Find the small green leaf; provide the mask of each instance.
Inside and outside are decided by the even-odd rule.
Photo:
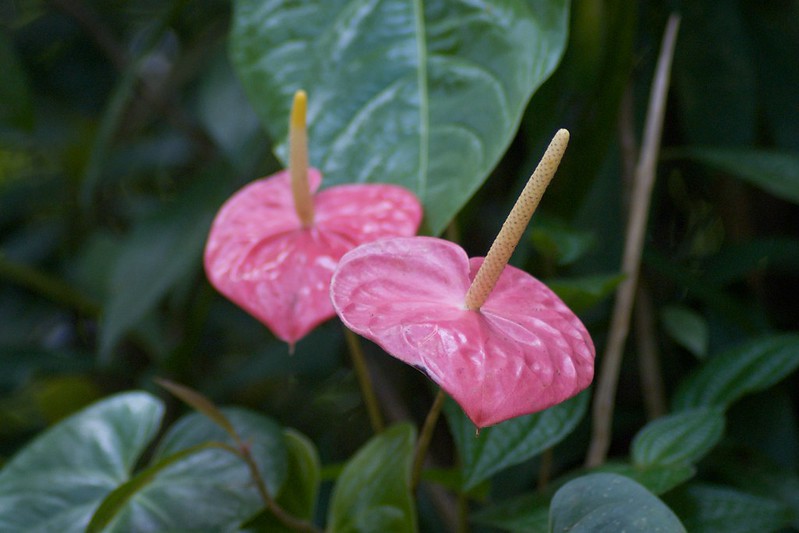
[[[723,436],[725,424],[724,418],[718,409],[698,408],[662,417],[646,425],[634,438],[631,448],[631,454],[634,464],[639,467],[645,467],[653,465],[668,465],[691,464],[697,462],[713,448]]]
[[[276,499],[277,504],[285,511],[294,517],[306,520],[312,520],[320,484],[320,461],[315,446],[307,437],[292,429],[284,429],[284,435],[289,454],[288,471],[286,481]],[[256,517],[246,523],[244,527],[249,531],[267,531],[271,533],[290,533],[297,531],[282,524],[268,509],[263,509]]]
[[[587,533],[650,532],[682,532],[686,531],[675,514],[659,499],[639,484],[625,477],[614,474],[598,473],[584,476],[571,481],[559,489],[553,498],[550,510],[550,531],[555,532]]]
[[[799,154],[784,152],[773,152],[757,150],[714,148],[689,148],[678,153],[736,177],[764,190],[779,198],[794,203],[799,203]]]
[[[471,515],[471,520],[478,524],[489,526],[508,531],[530,533],[547,533],[549,521],[549,506],[552,493],[541,494],[537,492],[519,495],[510,499],[503,500],[493,505],[486,507]]]
[[[39,436],[9,461],[0,472],[0,531],[37,531],[84,532],[100,502],[119,485],[129,479],[134,466],[158,430],[164,410],[162,402],[148,393],[133,392],[113,396],[91,406],[64,420]]]
[[[309,97],[310,162],[324,173],[326,185],[357,182],[386,182],[404,185],[423,201],[427,226],[433,235],[440,233],[487,177],[513,138],[529,98],[557,66],[566,44],[569,4],[568,0],[532,0],[483,4],[467,2],[384,0],[378,2],[365,0],[309,1],[301,5],[285,0],[236,0],[230,42],[232,61],[256,111],[274,139],[286,140],[289,108],[294,90],[305,89]],[[285,150],[281,146],[277,153],[285,160]]]
[[[571,308],[578,313],[592,307],[607,297],[611,295],[618,285],[625,277],[621,274],[613,274],[609,275],[594,275],[571,279],[565,279],[547,280],[547,285]]]
[[[445,413],[461,457],[463,472],[463,485],[466,490],[473,488],[499,471],[522,462],[557,444],[573,430],[585,414],[589,396],[588,392],[583,392],[573,398],[539,413],[519,417],[481,430],[480,434],[476,436],[474,426],[455,403],[449,399],[445,405]]]
[[[768,388],[794,371],[799,365],[799,334],[783,334],[770,336],[754,340],[711,358],[694,374],[680,384],[674,398],[675,411],[704,406],[717,406],[726,408],[742,396]]]
[[[534,247],[542,254],[551,259],[559,265],[567,265],[573,263],[585,254],[594,244],[594,234],[589,232],[577,230],[564,225],[543,223],[539,220],[531,231],[531,239]]]
[[[790,510],[782,504],[772,499],[756,496],[727,487],[704,485],[693,485],[669,495],[667,500],[690,532],[708,532],[743,533],[776,531],[789,525],[791,521]]]
[[[350,459],[337,481],[332,494],[328,519],[328,527],[332,533],[384,531],[395,533],[412,532],[417,530],[414,502],[410,492],[410,470],[414,452],[415,432],[410,424],[398,424],[375,436]]]
[[[684,306],[668,306],[661,310],[661,319],[665,330],[677,343],[686,349],[699,359],[704,359],[707,353],[709,334],[707,321],[698,313]]]

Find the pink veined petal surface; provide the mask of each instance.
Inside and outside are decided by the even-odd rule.
[[[478,312],[465,309],[465,293],[484,258],[468,259],[464,251],[453,243],[429,237],[388,239],[362,246],[346,254],[341,260],[331,283],[331,295],[336,311],[348,327],[382,346],[389,353],[426,373],[458,402],[477,427],[489,426],[514,417],[539,411],[568,399],[589,385],[593,377],[594,348],[590,336],[581,322],[555,294],[542,283],[521,270],[508,266],[483,307]]]
[[[331,277],[338,261],[344,253],[358,245],[381,237],[414,234],[421,220],[421,206],[412,193],[396,186],[364,185],[335,187],[321,192],[313,197],[316,214],[314,224],[308,228],[302,227],[295,210],[288,171],[282,171],[272,176],[255,181],[237,192],[224,204],[213,223],[205,251],[205,267],[209,280],[224,295],[264,323],[277,336],[291,345],[335,313],[329,300],[329,286]],[[320,187],[321,175],[317,169],[309,169],[309,184],[313,193]],[[342,218],[353,218],[352,227],[336,221]],[[336,189],[347,189],[346,194],[339,193]]]

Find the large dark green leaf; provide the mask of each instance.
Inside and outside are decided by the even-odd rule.
[[[745,150],[730,148],[691,148],[677,152],[716,169],[734,176],[766,191],[777,197],[790,202],[799,203],[799,155],[788,152],[778,152],[758,150]]]
[[[152,311],[164,295],[180,281],[199,270],[201,263],[202,251],[212,219],[220,198],[218,181],[215,175],[208,174],[199,179],[195,186],[184,192],[176,203],[166,205],[162,212],[138,225],[132,232],[116,260],[110,284],[108,299],[104,309],[103,322],[100,338],[100,353],[107,358],[119,338],[137,324],[148,312]]]
[[[227,531],[237,529],[239,524],[257,512],[263,505],[250,472],[244,461],[232,451],[208,443],[223,443],[234,446],[230,437],[223,429],[198,412],[185,417],[172,426],[160,443],[149,468],[125,485],[109,498],[114,500],[97,511],[104,516],[95,518],[95,523],[105,526],[104,531],[116,532],[137,531],[167,531],[186,530]],[[281,429],[271,420],[254,412],[230,408],[222,410],[244,441],[248,444],[271,493],[275,494],[282,485],[286,475],[287,453]]]
[[[412,532],[417,530],[415,509],[410,490],[410,471],[415,441],[415,430],[408,424],[399,424],[374,437],[348,462],[337,481],[331,499],[328,526],[332,533],[385,531],[395,533]]]
[[[742,396],[765,389],[776,383],[799,367],[799,334],[783,334],[757,339],[711,358],[694,374],[680,384],[674,398],[674,405],[677,410],[706,406],[717,406],[726,408]]]
[[[556,444],[570,433],[582,418],[586,410],[589,394],[584,392],[574,398],[541,412],[516,418],[482,430],[476,437],[474,425],[454,402],[448,401],[445,405],[445,413],[460,454],[463,472],[464,489],[472,488],[501,470],[524,461]]]
[[[698,408],[666,416],[650,422],[635,436],[631,448],[632,459],[636,466],[645,467],[656,465],[671,465],[690,464],[699,460],[716,445],[723,435],[725,423],[723,415],[718,409]]]
[[[423,200],[428,228],[434,235],[441,231],[486,178],[512,139],[531,94],[554,70],[563,52],[567,30],[568,0],[533,0],[479,4],[463,2],[394,0],[317,0],[299,4],[285,0],[239,0],[235,2],[230,54],[250,100],[274,139],[285,140],[292,93],[301,87],[309,93],[310,161],[324,172],[327,185],[351,182],[387,182],[405,185]]]
[[[682,520],[689,531],[701,533],[708,532],[743,533],[776,531],[789,525],[791,519],[790,510],[784,505],[772,499],[757,496],[726,487],[703,485],[694,485],[669,495],[667,501]]]
[[[134,392],[111,397],[84,410],[63,421],[38,437],[13,458],[0,472],[0,531],[34,531],[83,532],[100,502],[120,484],[127,481],[139,457],[158,430],[163,413],[163,405],[158,399],[146,393]]]
[[[665,504],[639,484],[625,477],[613,474],[598,473],[580,477],[564,485],[554,496],[550,509],[550,531],[557,532],[588,533],[649,532],[654,531],[665,532],[682,532],[686,531],[676,516]]]

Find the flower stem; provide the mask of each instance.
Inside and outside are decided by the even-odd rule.
[[[556,172],[569,140],[569,132],[561,128],[554,137],[516,202],[498,234],[466,295],[466,307],[471,310],[477,310],[482,306],[494,287],[523,234],[548,185]]]
[[[377,433],[383,432],[384,424],[380,410],[379,403],[373,389],[372,383],[358,337],[351,331],[345,327],[345,336],[355,372],[358,380],[364,402],[366,406],[373,431]]]
[[[306,119],[307,101],[307,94],[299,89],[294,96],[290,119],[289,132],[289,147],[290,151],[289,168],[296,212],[303,226],[308,227],[312,225],[314,217],[314,210],[308,180],[308,145]]]
[[[411,491],[415,491],[420,481],[424,462],[433,434],[434,429],[443,406],[446,396],[443,389],[439,389],[424,423],[420,434],[415,453],[411,481]]]

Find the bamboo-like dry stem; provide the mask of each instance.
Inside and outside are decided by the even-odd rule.
[[[303,226],[308,227],[313,224],[314,216],[314,209],[308,181],[308,168],[309,164],[308,151],[308,143],[306,119],[307,107],[307,94],[299,89],[294,96],[290,119],[289,132],[289,169],[291,177],[291,183],[296,212]]]
[[[641,152],[636,169],[621,270],[627,276],[619,286],[611,320],[611,325],[606,348],[598,378],[592,411],[592,435],[586,459],[586,466],[590,468],[604,464],[610,444],[613,410],[623,350],[628,335],[632,310],[637,284],[646,227],[661,137],[671,65],[680,17],[673,14],[669,19],[664,35],[650,97]]]
[[[569,132],[561,128],[551,141],[542,158],[513,207],[491,247],[466,294],[465,302],[467,309],[476,310],[482,306],[496,284],[525,230],[547,187],[555,174],[569,141]]]

